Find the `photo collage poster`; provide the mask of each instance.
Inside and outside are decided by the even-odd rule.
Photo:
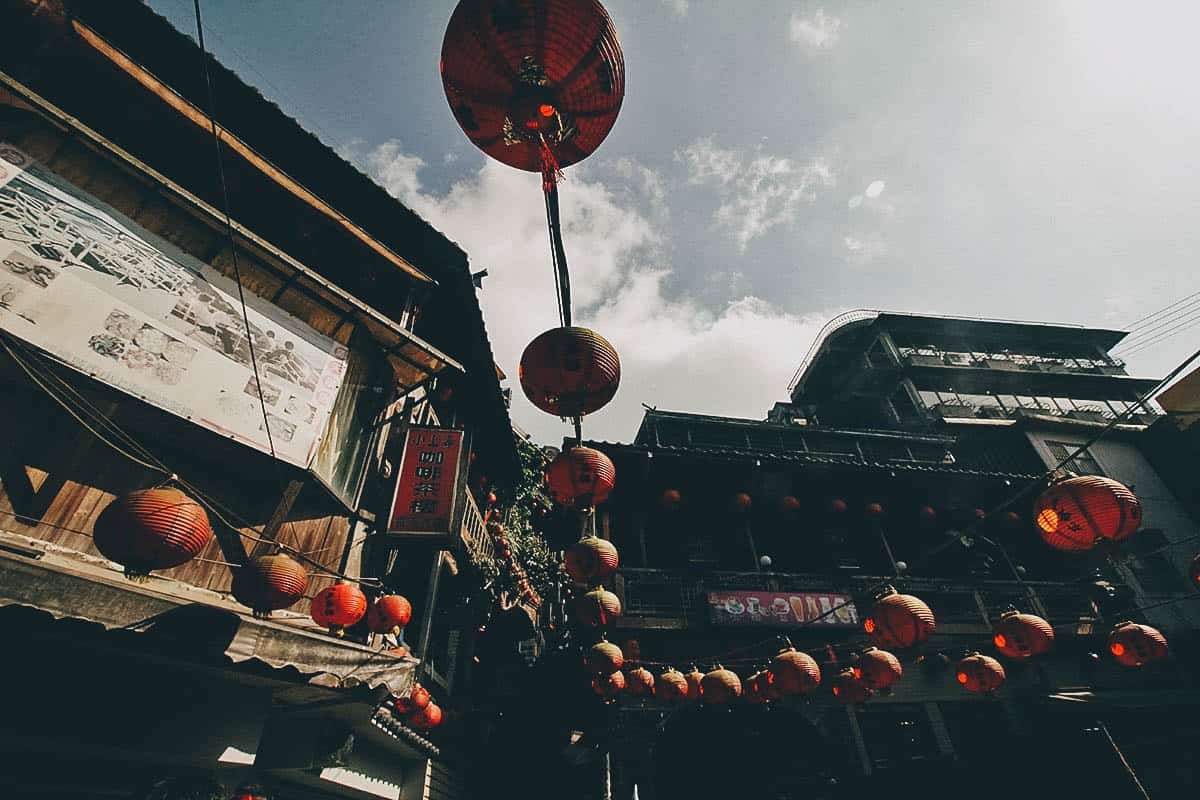
[[[14,147],[0,142],[0,327],[80,371],[158,407],[265,452],[270,450],[260,399],[266,404],[271,441],[279,459],[306,468],[316,451],[346,370],[347,349],[253,293],[246,293],[247,326],[234,282],[67,182]],[[261,382],[261,394],[251,359],[251,343]]]

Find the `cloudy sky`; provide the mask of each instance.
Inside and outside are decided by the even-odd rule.
[[[1013,2],[735,2],[731,0],[606,0],[627,58],[627,96],[615,129],[597,153],[569,171],[560,192],[578,321],[605,334],[622,354],[623,382],[615,402],[584,421],[587,437],[628,441],[636,430],[642,406],[761,418],[774,401],[785,399],[787,381],[824,320],[848,308],[870,308],[1077,323],[1122,328],[1200,290],[1200,86],[1199,3],[1032,0]],[[512,376],[524,344],[557,321],[539,178],[486,160],[459,130],[445,102],[436,65],[452,1],[204,0],[207,40],[215,55],[467,250],[476,269],[489,269],[481,297],[498,362]],[[1129,349],[1130,372],[1158,377],[1193,350],[1200,334],[1200,295],[1139,327]],[[568,427],[532,408],[515,388],[512,417],[543,442],[558,442]],[[149,0],[183,31],[193,32],[192,0]]]

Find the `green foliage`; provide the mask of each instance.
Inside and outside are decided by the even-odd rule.
[[[517,484],[500,498],[503,508],[501,520],[515,560],[524,570],[533,587],[543,599],[550,597],[559,569],[555,557],[540,534],[535,531],[532,520],[539,509],[550,509],[551,502],[544,489],[544,475],[548,460],[543,448],[516,435],[516,444],[522,469]],[[513,597],[518,596],[517,580],[498,558],[497,566],[496,592],[506,591]]]

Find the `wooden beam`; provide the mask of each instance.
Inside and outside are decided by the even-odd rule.
[[[299,480],[291,480],[285,489],[280,500],[267,523],[263,527],[261,537],[264,541],[256,542],[249,557],[253,558],[268,554],[273,548],[271,543],[275,541],[304,484]]]

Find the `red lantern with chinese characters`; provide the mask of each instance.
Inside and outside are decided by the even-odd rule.
[[[884,649],[906,649],[927,640],[936,628],[935,618],[929,607],[922,600],[910,595],[897,593],[893,592],[878,599],[863,622],[864,629],[877,647]]]
[[[436,704],[431,702],[422,709],[415,711],[408,717],[407,722],[410,727],[423,731],[429,731],[439,726],[443,720],[443,710]]]
[[[780,650],[772,660],[768,679],[773,687],[782,695],[794,695],[810,692],[817,688],[822,680],[818,663],[810,656],[789,646]]]
[[[873,647],[868,647],[855,661],[852,668],[855,675],[867,688],[877,691],[886,690],[900,682],[903,672],[902,665],[896,656],[890,652]]]
[[[597,580],[602,580],[615,572],[619,564],[618,551],[611,542],[594,536],[587,536],[569,547],[564,555],[564,566],[573,580],[578,583],[586,583]]]
[[[1124,666],[1138,667],[1165,659],[1168,651],[1167,641],[1161,632],[1151,626],[1124,621],[1113,628],[1108,637],[1109,650],[1118,662]]]
[[[397,697],[394,702],[395,707],[397,711],[403,714],[407,714],[422,710],[431,704],[431,695],[424,687],[419,684],[414,684],[409,696],[405,697]]]
[[[617,671],[610,674],[598,676],[592,679],[592,687],[594,692],[607,699],[612,699],[626,689],[626,679],[623,673]]]
[[[699,701],[703,694],[703,681],[704,675],[694,665],[684,676],[687,686],[686,699],[690,701]]]
[[[405,597],[398,595],[383,595],[370,605],[367,615],[368,626],[372,632],[397,634],[408,625],[412,617],[412,607],[410,603]]]
[[[587,508],[603,502],[608,498],[615,484],[615,467],[606,454],[592,448],[577,446],[564,451],[555,458],[546,471],[546,483],[550,496],[559,504],[579,508]]]
[[[856,677],[853,669],[847,668],[835,676],[831,684],[832,694],[841,702],[847,704],[858,704],[863,703],[870,699],[874,692]]]
[[[999,661],[989,656],[974,653],[961,660],[956,669],[956,680],[967,690],[974,693],[987,693],[995,691],[1002,687],[1006,680],[1005,670]]]
[[[620,362],[616,351],[608,341],[593,331],[578,327],[559,327],[545,332],[533,340],[524,351],[519,366],[519,377],[522,388],[530,402],[544,412],[561,417],[573,418],[591,413],[605,406],[615,396],[620,380]]]
[[[718,665],[717,668],[704,675],[701,681],[701,694],[706,704],[713,705],[727,705],[742,695],[742,682],[737,674]]]
[[[741,513],[749,511],[752,505],[752,498],[748,493],[742,492],[734,494],[733,502],[734,510]]]
[[[682,499],[681,491],[671,488],[664,490],[660,498],[660,505],[667,510],[674,510],[680,506]]]
[[[638,667],[628,672],[626,679],[626,683],[630,694],[636,696],[649,696],[654,694],[655,680],[653,674],[643,667]]]
[[[146,578],[152,570],[167,569],[184,564],[200,553],[212,538],[213,534],[205,508],[176,488],[156,488],[130,492],[114,499],[96,519],[93,530],[93,542],[101,554],[125,567],[126,577],[138,580]]]
[[[272,611],[290,607],[303,597],[308,585],[308,575],[303,566],[283,553],[257,557],[234,571],[232,594],[241,603],[251,608],[256,617],[268,617]]]
[[[1054,642],[1054,631],[1052,626],[1044,619],[1035,615],[1022,613],[1015,611],[1008,611],[1002,614],[994,629],[993,643],[1003,655],[1016,659],[1023,659],[1049,652]]]
[[[1105,477],[1088,475],[1056,481],[1040,495],[1035,504],[1035,521],[1044,540],[1054,548],[1068,552],[1081,552],[1091,549],[1099,538],[1120,541],[1135,533],[1141,522],[1142,513],[1140,502],[1134,493],[1122,484]]]
[[[596,150],[613,126],[623,101],[625,80],[623,56],[611,18],[598,0],[518,0],[504,3],[479,0],[461,0],[451,16],[442,46],[441,75],[446,97],[457,122],[473,143],[492,158],[518,169],[540,173],[574,164]]]
[[[575,616],[580,623],[588,627],[600,627],[608,625],[613,620],[621,616],[621,604],[616,595],[600,586],[576,598],[575,604]]]
[[[656,694],[659,699],[668,702],[677,702],[686,699],[688,691],[688,683],[684,675],[677,670],[671,668],[660,674],[656,682]]]
[[[602,641],[590,646],[586,656],[587,667],[596,675],[608,675],[620,670],[624,663],[624,657],[620,648],[616,645],[606,641]]]
[[[357,585],[343,580],[319,592],[311,603],[311,618],[319,625],[328,629],[337,636],[343,636],[345,628],[358,623],[366,613],[368,603],[366,597]]]

